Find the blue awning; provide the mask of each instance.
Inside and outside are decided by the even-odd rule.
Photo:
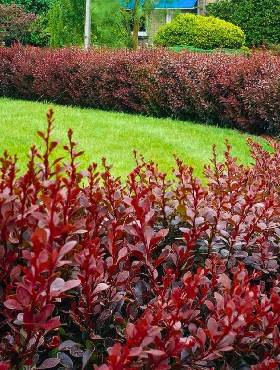
[[[155,9],[192,9],[196,6],[197,0],[156,0],[155,3]],[[121,1],[125,4],[125,8],[129,9],[133,9],[135,0],[129,0],[128,2],[124,1]],[[140,0],[142,4],[142,6],[145,0]]]

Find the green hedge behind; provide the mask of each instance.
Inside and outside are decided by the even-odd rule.
[[[246,37],[246,44],[249,46],[257,46],[275,44],[280,44],[280,0],[220,0],[215,3],[208,5],[207,10],[208,14],[232,22],[237,25],[238,25],[244,30]]]

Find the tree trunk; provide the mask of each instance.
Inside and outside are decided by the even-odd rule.
[[[198,0],[197,9],[197,13],[200,15],[206,15],[206,0]]]
[[[138,39],[138,35],[140,28],[140,0],[135,0],[135,2],[133,12],[133,25],[132,42],[132,46],[135,51],[136,49],[137,51],[139,42]]]

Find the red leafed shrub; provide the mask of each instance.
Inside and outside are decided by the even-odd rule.
[[[27,38],[30,33],[30,29],[32,24],[37,18],[34,13],[27,13],[21,6],[14,4],[6,5],[1,2],[0,7],[0,43],[3,44],[10,45],[15,42],[23,42]]]
[[[108,370],[135,369],[278,369],[280,362],[280,293],[279,264],[280,212],[280,144],[270,140],[270,151],[266,150],[257,143],[249,141],[253,163],[249,168],[239,165],[231,155],[230,147],[227,143],[223,161],[219,164],[214,147],[212,165],[204,168],[209,185],[203,186],[193,175],[192,170],[177,158],[173,177],[160,172],[156,164],[135,154],[136,166],[123,183],[113,176],[105,160],[99,169],[95,163],[82,172],[77,165],[81,155],[73,138],[73,130],[68,130],[68,143],[65,147],[65,158],[56,158],[55,153],[58,143],[52,139],[53,117],[49,111],[47,132],[37,132],[44,142],[43,151],[31,146],[27,170],[22,176],[17,173],[16,159],[5,152],[0,162],[0,369],[49,368],[78,368]]]
[[[76,49],[64,49],[54,50],[15,46],[11,48],[0,48],[0,95],[20,98],[49,100],[60,103],[162,116],[170,116],[182,119],[193,119],[216,124],[225,125],[256,132],[266,132],[279,133],[280,121],[280,57],[264,52],[254,52],[251,57],[219,54],[203,54],[187,52],[175,53],[162,50],[126,51],[95,50],[88,52]]]

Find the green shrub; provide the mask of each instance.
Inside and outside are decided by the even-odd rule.
[[[249,46],[257,46],[273,44],[280,44],[280,0],[220,0],[215,3],[208,5],[207,10],[208,14],[234,23],[235,24],[240,26],[244,31],[246,35],[246,44]]]
[[[159,46],[169,46],[186,45],[204,49],[225,48],[238,49],[244,44],[245,40],[244,34],[240,27],[236,26],[233,24],[211,16],[202,16],[191,14],[180,14],[171,22],[161,27],[155,37],[154,43]]]
[[[28,38],[27,39],[27,43],[35,46],[39,46],[43,47],[49,45],[50,37],[48,30],[48,20],[47,15],[43,14],[38,16],[37,16],[36,20],[33,22],[30,28],[30,34]]]

